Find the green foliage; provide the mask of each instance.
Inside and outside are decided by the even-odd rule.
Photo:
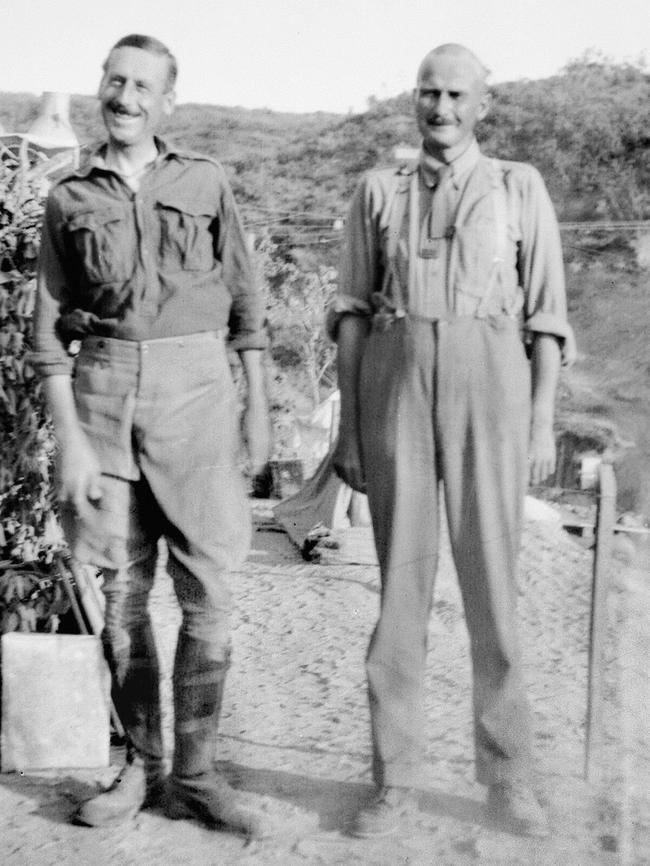
[[[316,271],[303,271],[292,261],[281,258],[278,254],[278,246],[264,235],[257,246],[258,266],[261,270],[267,306],[267,316],[272,346],[272,357],[281,368],[296,367],[302,371],[314,407],[321,401],[321,388],[331,388],[333,384],[334,346],[328,338],[325,329],[325,319],[327,307],[336,290],[336,270],[321,265]]]
[[[27,632],[55,632],[59,630],[61,617],[68,613],[70,605],[60,574],[53,573],[53,569],[39,563],[21,564],[10,561],[0,562],[0,634],[14,631]],[[60,560],[58,566],[64,565]]]
[[[266,234],[258,240],[255,255],[258,281],[264,292],[268,327],[271,341],[267,381],[274,436],[274,457],[292,457],[296,416],[311,412],[335,386],[335,348],[327,336],[325,328],[326,308],[336,289],[336,271],[324,265],[303,267],[284,255],[281,247]]]
[[[19,152],[3,149],[0,155],[0,454],[0,558],[21,562],[36,561],[49,562],[61,542],[55,518],[51,478],[51,463],[54,450],[54,439],[42,404],[40,384],[26,358],[31,342],[35,287],[35,271],[47,174],[56,163],[23,148]]]

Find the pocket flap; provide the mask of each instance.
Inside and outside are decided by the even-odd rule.
[[[101,226],[114,221],[118,221],[124,219],[124,209],[117,207],[111,207],[98,210],[78,213],[71,216],[67,222],[67,228],[71,231],[82,229],[94,231]]]
[[[197,197],[191,197],[178,192],[161,193],[157,197],[157,202],[159,206],[194,216],[203,216],[214,217],[216,213],[215,203],[207,198]]]

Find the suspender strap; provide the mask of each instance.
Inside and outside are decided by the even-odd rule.
[[[420,241],[420,228],[419,224],[420,206],[419,200],[420,196],[419,171],[416,170],[411,177],[409,199],[409,251],[408,274],[408,296],[410,300],[415,297],[417,274],[419,245]]]
[[[503,177],[503,173],[498,159],[492,159],[491,163],[493,175],[493,187],[494,193],[493,200],[493,204],[496,232],[496,245],[495,262],[504,262],[507,243],[508,213],[508,205]]]
[[[396,254],[409,195],[409,176],[405,174],[399,174],[389,194],[385,207],[388,214],[388,235],[386,252],[387,256],[387,265],[383,289],[383,295],[388,296],[387,287],[388,281],[392,276],[393,291],[391,300],[397,310],[405,310],[406,306],[403,289],[396,264]],[[418,173],[416,168],[411,175],[411,190],[413,177],[417,178]]]
[[[416,286],[420,233],[419,219],[420,213],[420,190],[419,171],[417,167],[409,173],[398,175],[387,199],[385,207],[388,213],[387,265],[383,288],[384,298],[388,298],[388,282],[392,279],[392,306],[402,314],[408,309],[396,264],[396,254],[407,206],[409,211],[408,245],[409,249],[408,272],[408,297],[413,297]],[[491,159],[491,194],[495,234],[495,253],[485,293],[479,303],[475,313],[476,317],[482,318],[488,315],[489,304],[500,281],[507,248],[508,214],[508,202],[501,165],[497,159]]]
[[[504,261],[507,244],[508,206],[502,171],[499,161],[491,158],[490,163],[492,175],[492,200],[495,231],[495,253],[486,291],[480,302],[475,314],[479,318],[484,318],[488,313],[488,305],[501,278],[502,266]]]
[[[394,258],[396,253],[407,203],[408,177],[401,174],[396,177],[396,180],[389,193],[385,206],[389,221],[388,228],[387,256],[389,260]]]

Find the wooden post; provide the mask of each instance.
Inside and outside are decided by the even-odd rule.
[[[602,461],[599,470],[599,489],[593,569],[589,646],[587,705],[584,775],[588,781],[593,781],[595,775],[593,759],[595,751],[602,745],[603,731],[603,680],[604,650],[607,633],[607,600],[611,562],[613,537],[616,518],[616,480],[611,462]]]

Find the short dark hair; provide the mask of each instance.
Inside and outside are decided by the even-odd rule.
[[[166,87],[167,91],[172,90],[175,85],[178,73],[178,65],[175,57],[164,43],[154,37],[140,34],[130,34],[121,38],[114,44],[110,50],[109,55],[115,50],[124,47],[132,47],[137,48],[167,59],[168,63],[168,72],[166,82]],[[108,59],[103,64],[104,71],[106,70]]]

